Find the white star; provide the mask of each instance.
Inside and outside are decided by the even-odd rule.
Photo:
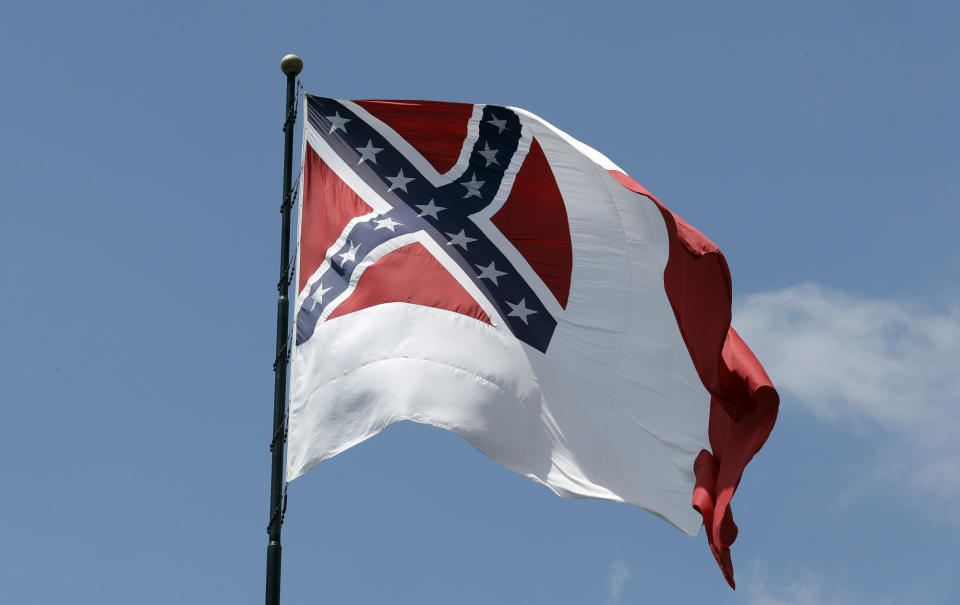
[[[498,128],[499,133],[502,133],[506,128],[506,120],[501,119],[497,119],[496,116],[492,116],[492,118],[486,122],[493,125]]]
[[[399,189],[407,193],[406,184],[416,179],[413,177],[405,177],[401,168],[396,177],[386,177],[387,180],[390,181],[391,185],[388,190],[388,192],[398,188]]]
[[[367,160],[375,164],[377,163],[376,158],[376,154],[383,150],[383,148],[377,148],[372,146],[372,140],[368,140],[368,143],[366,147],[361,147],[355,148],[361,155],[358,164],[359,164]]]
[[[390,217],[380,220],[374,220],[377,224],[374,230],[378,230],[384,228],[388,229],[392,232],[394,232],[397,226],[402,226],[402,223],[397,222]]]
[[[339,116],[339,112],[337,111],[334,116],[325,116],[331,123],[331,127],[328,134],[332,134],[335,130],[339,129],[344,131],[346,134],[345,124],[352,120],[349,118],[344,118]]]
[[[481,271],[477,278],[484,278],[489,279],[496,285],[498,285],[498,277],[508,274],[496,269],[493,260],[486,268],[480,265],[474,265]]]
[[[360,244],[353,245],[348,239],[347,244],[349,247],[348,251],[339,255],[341,259],[341,268],[347,262],[351,261],[355,261],[356,254],[360,247]]]
[[[445,207],[438,206],[435,204],[433,198],[425,205],[416,205],[416,207],[422,209],[418,217],[428,216],[432,216],[433,218],[438,220],[438,216],[437,213],[446,209]]]
[[[467,189],[467,193],[463,196],[464,199],[475,196],[482,198],[480,188],[484,185],[485,181],[476,181],[475,174],[471,177],[471,181],[465,183],[463,182],[459,183]]]
[[[459,245],[465,250],[467,249],[467,245],[469,242],[476,241],[476,238],[472,238],[465,235],[465,231],[463,228],[459,233],[455,234],[450,233],[446,233],[451,239],[446,245]]]
[[[313,293],[311,297],[315,302],[315,304],[322,304],[324,294],[333,288],[329,287],[324,288],[321,282],[317,289]]]
[[[524,324],[528,324],[527,318],[529,315],[537,313],[537,311],[529,309],[525,306],[525,299],[521,299],[518,303],[515,304],[508,301],[504,301],[511,307],[511,311],[508,314],[508,316],[514,316],[520,318]]]
[[[486,162],[486,166],[489,166],[491,163],[499,165],[499,163],[496,157],[498,150],[490,149],[489,145],[486,141],[484,144],[484,150],[478,151],[479,154],[485,158]]]

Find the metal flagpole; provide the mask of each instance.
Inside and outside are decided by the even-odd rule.
[[[283,128],[284,135],[284,153],[282,223],[280,268],[281,272],[278,289],[276,357],[274,365],[275,379],[273,436],[270,446],[272,454],[272,464],[270,498],[270,517],[267,529],[269,536],[267,551],[266,592],[265,605],[279,605],[282,550],[280,540],[285,495],[284,490],[284,459],[288,348],[289,314],[288,292],[290,284],[290,246],[291,212],[294,200],[292,188],[293,132],[296,121],[296,77],[303,69],[303,62],[297,55],[289,54],[281,60],[281,68],[286,77],[286,115]]]

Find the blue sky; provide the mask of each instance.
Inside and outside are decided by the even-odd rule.
[[[526,107],[607,155],[723,248],[733,273],[737,325],[781,390],[781,417],[765,449],[748,469],[732,507],[741,530],[733,552],[739,589],[728,590],[700,535],[691,539],[639,508],[602,502],[565,500],[491,462],[451,433],[412,424],[397,425],[292,483],[284,540],[284,603],[723,603],[764,604],[955,603],[960,597],[960,451],[955,436],[960,429],[960,256],[955,241],[960,150],[960,10],[949,2],[441,3],[106,3],[29,2],[2,8],[0,269],[5,285],[0,316],[0,513],[6,546],[0,556],[0,584],[10,603],[257,603],[262,602],[267,510],[284,83],[278,60],[289,51],[303,56],[305,89],[338,98],[416,98],[504,104]]]

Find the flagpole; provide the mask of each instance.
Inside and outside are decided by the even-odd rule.
[[[284,464],[287,359],[289,320],[290,252],[291,212],[294,199],[292,187],[293,134],[296,117],[296,77],[303,69],[303,62],[297,55],[287,54],[281,61],[281,69],[286,76],[286,109],[284,125],[284,157],[281,250],[280,263],[281,274],[278,286],[276,357],[274,365],[275,379],[273,437],[270,446],[272,461],[270,496],[270,517],[267,529],[269,536],[267,551],[266,592],[265,605],[279,605],[282,549],[280,539],[285,496],[284,491]]]

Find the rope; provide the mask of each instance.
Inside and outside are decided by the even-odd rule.
[[[287,492],[289,483],[285,482],[283,493],[281,500],[273,511],[269,522],[266,529],[267,533],[269,534],[275,521],[279,520],[280,525],[282,526],[285,516],[287,505]]]

